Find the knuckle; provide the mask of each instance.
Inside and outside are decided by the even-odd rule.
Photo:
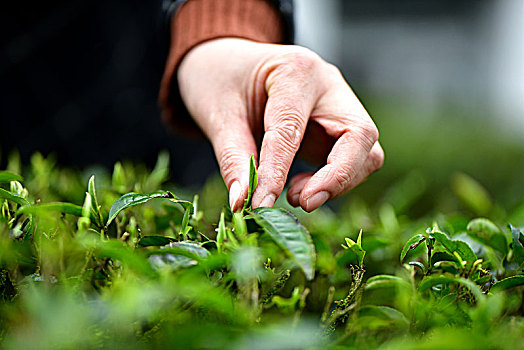
[[[325,62],[325,66],[326,66],[328,72],[329,72],[335,77],[342,77],[342,74],[339,68],[335,65],[331,63],[327,62]]]
[[[293,51],[288,54],[298,64],[303,64],[307,66],[316,64],[319,60],[319,56],[311,50],[307,48],[299,46],[298,45]]]
[[[274,107],[275,111],[278,111],[278,113],[275,113],[275,116],[271,118],[274,125],[279,126],[285,124],[289,124],[294,126],[298,128],[304,124],[304,118],[302,114],[299,109],[295,106],[291,104],[286,101],[282,101],[281,103],[276,103]]]
[[[284,127],[277,127],[267,131],[264,137],[268,140],[268,146],[271,150],[275,157],[279,157],[281,155],[287,155],[294,152],[298,149],[300,142],[299,137],[296,133],[295,129],[291,127]]]
[[[378,141],[379,135],[378,129],[372,121],[365,121],[355,128],[357,139],[362,145],[366,149],[371,150],[374,144]]]
[[[297,149],[301,142],[302,138],[302,131],[304,127],[303,118],[295,111],[287,109],[289,110],[283,110],[279,117],[279,120],[267,129],[266,132],[277,144],[283,143],[291,149],[293,150]]]
[[[334,175],[334,179],[340,191],[344,190],[350,183],[352,178],[352,174],[353,174],[351,169],[344,169],[348,171],[337,171]]]
[[[285,53],[281,56],[283,64],[282,66],[286,68],[286,72],[291,74],[302,73],[309,73],[313,71],[322,61],[320,57],[312,51],[306,48],[302,47],[296,47],[290,52]]]
[[[281,165],[283,164],[279,164],[279,166],[277,166],[273,167],[272,174],[271,173],[272,179],[273,179],[275,184],[284,184],[287,178],[287,173],[286,169]],[[272,190],[274,193],[278,192],[278,188]]]
[[[371,121],[368,121],[363,125],[362,130],[364,134],[368,137],[371,142],[372,140],[372,145],[373,145],[378,141],[379,137],[379,133],[378,129],[375,124]]]

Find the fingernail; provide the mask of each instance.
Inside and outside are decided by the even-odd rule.
[[[262,207],[271,207],[274,205],[276,198],[274,194],[269,194],[263,199],[259,206]]]
[[[234,211],[236,210],[235,205],[238,201],[241,194],[241,187],[240,183],[237,179],[236,181],[234,181],[230,188],[229,193],[229,201],[231,210]]]
[[[322,192],[317,193],[306,199],[306,211],[310,212],[319,207],[326,202],[329,198],[329,193],[325,191],[320,191]]]

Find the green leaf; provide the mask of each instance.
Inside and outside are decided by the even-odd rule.
[[[151,194],[147,194],[129,193],[122,196],[117,200],[113,204],[110,210],[108,220],[106,224],[106,228],[114,220],[121,211],[133,206],[146,203],[152,199],[158,198],[177,199],[171,192],[167,191],[158,191]]]
[[[22,206],[30,205],[29,201],[23,197],[15,193],[11,192],[5,190],[0,188],[0,198],[3,198],[11,201]]]
[[[315,249],[309,232],[303,227],[295,216],[286,210],[274,208],[268,208],[260,207],[249,212],[255,221],[275,242],[287,254],[295,260],[304,272],[308,280],[313,279],[315,270]]]
[[[358,263],[361,268],[363,266],[363,262],[366,252],[362,247],[362,230],[360,230],[359,235],[357,239],[357,242],[355,242],[349,238],[345,238],[346,244],[347,244],[347,249],[351,250],[355,255],[357,258]]]
[[[511,225],[509,225],[512,233],[512,246],[513,254],[518,265],[519,269],[523,267],[524,263],[524,236],[523,229],[519,227],[514,227]]]
[[[233,213],[232,218],[233,226],[235,230],[235,236],[239,238],[240,240],[244,240],[247,235],[248,230],[247,227],[246,222],[242,213]]]
[[[456,262],[458,261],[456,257],[448,253],[444,252],[436,252],[432,254],[431,261],[431,266],[435,265],[437,262],[446,261]]]
[[[489,274],[481,277],[480,276],[477,278],[472,278],[474,282],[478,285],[482,285],[491,281],[492,277],[493,276],[489,275]]]
[[[169,266],[170,269],[176,270],[182,268],[193,266],[199,263],[195,260],[182,255],[166,254],[156,254],[150,256],[149,259],[150,264],[156,269],[160,269]]]
[[[501,231],[494,223],[487,219],[483,218],[478,218],[469,222],[467,227],[468,235],[475,240],[500,252],[507,256],[508,250],[508,244],[505,235]]]
[[[403,248],[400,255],[400,262],[403,263],[409,251],[416,249],[425,239],[426,237],[421,234],[417,234],[413,236],[406,242],[406,243]]]
[[[99,240],[86,240],[82,242],[87,246],[91,246],[95,249],[94,254],[100,258],[109,258],[120,261],[123,265],[128,267],[137,272],[146,276],[153,276],[154,272],[150,265],[147,261],[141,254],[137,254],[136,250],[126,246],[123,242],[116,240],[101,241]]]
[[[170,157],[169,152],[164,150],[159,153],[156,164],[152,172],[150,173],[145,182],[145,186],[146,186],[145,190],[153,191],[159,188],[162,184],[164,182],[168,179],[169,173],[169,167]]]
[[[224,213],[222,210],[220,217],[216,239],[217,250],[220,254],[223,250],[223,248],[224,240],[227,236],[224,217]]]
[[[121,193],[127,191],[127,181],[124,169],[121,163],[120,162],[116,162],[114,166],[114,168],[112,176],[112,186],[114,190]]]
[[[9,171],[3,170],[5,171],[0,171],[0,183],[3,183],[13,181],[18,181],[22,182],[23,180],[23,178],[19,175],[10,171]]]
[[[194,260],[200,260],[207,257],[211,255],[208,250],[204,248],[199,244],[192,242],[188,241],[184,241],[180,242],[173,241],[166,245],[156,249],[149,250],[146,255],[161,254],[168,254],[184,256],[190,258]]]
[[[24,241],[29,241],[32,237],[34,233],[35,225],[35,220],[33,216],[29,214],[28,219],[28,223],[25,229],[24,228],[25,233],[24,237]]]
[[[82,216],[83,207],[71,203],[61,202],[54,202],[50,203],[46,203],[38,205],[25,205],[20,208],[17,212],[19,214],[28,214],[41,215],[44,213],[56,211],[77,216]],[[93,220],[93,216],[89,219]]]
[[[401,278],[396,276],[390,275],[377,275],[370,278],[366,281],[365,290],[369,290],[381,288],[399,287],[406,288],[411,288],[410,284]]]
[[[77,225],[79,229],[79,230],[84,231],[88,230],[91,223],[91,221],[90,217],[94,215],[92,211],[92,200],[91,196],[88,191],[86,194],[84,202],[82,209],[82,217],[78,219]]]
[[[209,251],[201,246],[202,245],[191,242],[173,242],[169,244],[170,248],[177,248],[191,253],[200,258],[205,258],[209,256]]]
[[[524,285],[524,276],[513,276],[502,280],[494,284],[491,289],[491,292],[498,292],[515,287]]]
[[[254,155],[251,155],[250,162],[249,187],[248,185],[248,195],[247,199],[244,200],[243,212],[251,207],[251,202],[253,194],[258,184],[258,176],[256,168],[255,163]]]
[[[421,269],[422,273],[425,273],[426,271],[426,269],[424,265],[420,262],[416,261],[412,261],[412,262],[407,263],[412,266],[419,267],[417,268]]]
[[[501,231],[493,222],[488,219],[484,218],[477,218],[472,220],[468,223],[467,228],[468,232],[476,233],[480,233],[484,235],[489,236],[499,233],[501,233]]]
[[[466,206],[478,215],[485,215],[490,212],[492,205],[489,193],[487,191],[481,184],[470,176],[463,173],[456,173],[452,180],[452,188],[454,192],[461,201]]]
[[[103,216],[101,212],[99,203],[97,198],[95,186],[95,175],[92,175],[89,180],[88,183],[88,192],[91,196],[92,204],[91,206],[93,210],[95,218],[96,218],[96,222],[99,226],[103,226]]]
[[[181,228],[180,233],[184,238],[185,239],[191,228],[189,225],[189,223],[191,215],[192,208],[194,208],[193,205],[189,206],[190,205],[187,205],[183,207],[185,208],[185,209],[181,225]]]
[[[469,280],[449,274],[445,274],[443,275],[435,275],[424,278],[419,285],[418,290],[422,292],[429,289],[434,286],[442,284],[448,284],[455,283],[463,285],[467,287],[473,294],[479,302],[484,300],[485,296],[479,287],[473,282]]]
[[[399,327],[400,326],[404,328],[409,326],[410,323],[403,313],[393,308],[385,306],[369,305],[363,305],[359,310],[359,316],[371,316],[376,317],[397,323]]]
[[[162,268],[167,266],[175,270],[180,268],[193,266],[198,264],[198,262],[210,255],[209,251],[195,243],[189,242],[172,242],[167,245],[159,249],[153,250],[148,253],[152,253],[149,258],[151,265],[155,268]]]
[[[154,235],[152,236],[143,236],[138,242],[138,246],[142,247],[153,246],[164,246],[169,244],[170,243],[175,241],[175,239],[170,237]]]
[[[92,196],[88,193],[90,192],[86,192],[86,195],[83,207],[82,208],[82,216],[86,218],[89,218],[91,213],[92,203]]]
[[[477,256],[476,255],[471,248],[466,242],[458,240],[451,240],[445,233],[437,231],[431,232],[431,236],[435,238],[452,256],[456,252],[464,261],[473,262],[477,260]]]

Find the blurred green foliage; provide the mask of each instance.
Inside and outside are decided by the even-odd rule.
[[[277,205],[293,212],[310,234],[314,248],[314,260],[296,260],[303,249],[278,243],[263,227],[275,224],[269,215],[263,218],[228,211],[226,187],[218,176],[211,177],[201,189],[194,191],[168,184],[169,155],[161,154],[153,171],[129,162],[117,163],[112,171],[92,168],[81,172],[57,167],[53,158],[35,154],[27,167],[21,164],[16,154],[10,155],[7,172],[0,173],[0,337],[3,349],[36,348],[46,349],[98,348],[321,349],[521,349],[524,326],[523,286],[524,246],[524,190],[522,182],[523,148],[496,134],[477,133],[476,127],[452,120],[439,126],[413,118],[409,127],[391,120],[381,124],[383,143],[388,161],[383,169],[353,192],[310,214],[290,207],[280,198]],[[314,261],[314,279],[308,280],[302,269]],[[472,131],[457,135],[456,129]],[[116,202],[121,210],[111,209]],[[125,195],[131,192],[147,195]]]

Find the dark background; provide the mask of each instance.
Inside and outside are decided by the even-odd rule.
[[[310,47],[341,68],[380,129],[382,145],[386,152],[385,167],[357,190],[369,195],[413,171],[419,171],[427,176],[428,188],[446,188],[453,172],[464,172],[479,180],[499,197],[520,204],[524,189],[521,180],[524,163],[522,113],[516,108],[521,99],[518,95],[522,73],[518,59],[522,46],[522,34],[508,2],[463,0],[328,0],[296,0],[297,42]],[[45,155],[54,154],[60,164],[81,169],[94,165],[104,165],[110,172],[115,162],[127,159],[153,166],[160,150],[167,149],[171,157],[171,180],[183,186],[200,184],[218,169],[208,141],[173,134],[162,122],[156,100],[165,59],[166,39],[161,17],[161,1],[117,0],[32,1],[12,2],[0,12],[0,167],[5,168],[7,154],[18,149],[26,166],[32,154],[38,151]],[[300,6],[307,3],[311,17],[300,18]],[[329,9],[329,16],[322,17],[322,10]]]
[[[174,134],[162,123],[156,100],[165,57],[166,37],[162,23],[160,1],[118,0],[93,1],[89,0],[63,1],[48,1],[11,2],[9,9],[0,15],[1,46],[0,57],[0,106],[1,110],[0,147],[4,168],[8,153],[15,149],[19,150],[23,164],[27,164],[32,153],[39,151],[46,156],[52,152],[60,164],[81,168],[95,164],[110,167],[118,160],[129,159],[154,165],[159,151],[168,148],[176,171],[171,172],[174,181],[184,184],[201,183],[216,167],[210,145],[202,140],[185,138]]]

